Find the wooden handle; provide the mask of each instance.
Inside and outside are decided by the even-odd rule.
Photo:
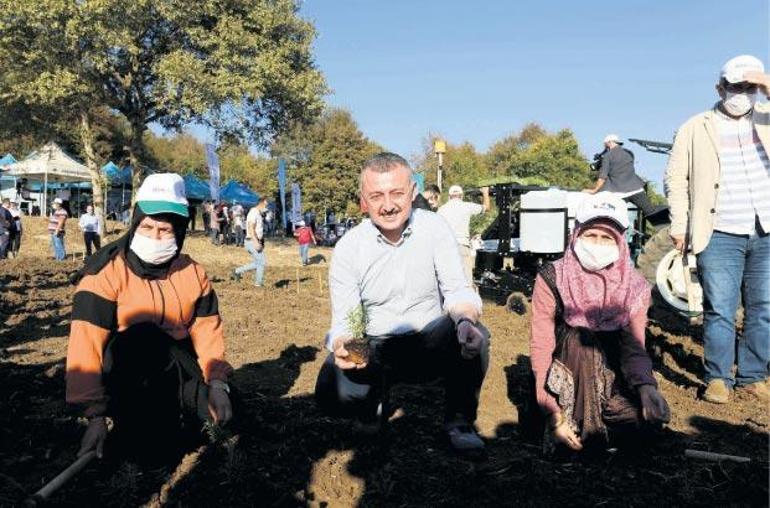
[[[687,449],[685,451],[685,457],[713,461],[729,461],[741,463],[747,463],[751,461],[751,459],[747,457],[738,456],[697,450]]]
[[[31,499],[27,501],[27,506],[35,506],[38,501],[44,500],[51,496],[53,493],[64,485],[81,471],[92,460],[96,457],[96,451],[92,450],[81,456],[74,462],[34,494]]]

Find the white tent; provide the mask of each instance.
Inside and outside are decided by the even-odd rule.
[[[86,166],[82,164],[66,153],[55,142],[49,142],[41,148],[33,152],[21,161],[8,165],[5,175],[42,181],[44,185],[44,197],[42,205],[42,214],[47,216],[47,193],[49,181],[60,182],[91,182],[91,176]]]

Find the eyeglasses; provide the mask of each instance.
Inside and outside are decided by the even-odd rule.
[[[758,89],[758,85],[754,83],[744,82],[735,83],[731,83],[723,81],[722,85],[726,91],[733,93],[756,93]]]

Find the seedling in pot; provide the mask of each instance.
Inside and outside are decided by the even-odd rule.
[[[369,340],[366,334],[366,330],[368,322],[368,316],[365,308],[362,303],[349,312],[346,318],[349,329],[351,333],[351,340],[345,343],[345,348],[348,353],[348,360],[356,364],[362,364],[368,361],[370,349],[369,346]]]

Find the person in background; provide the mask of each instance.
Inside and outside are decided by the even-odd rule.
[[[112,417],[115,427],[109,432],[116,440],[118,452],[140,461],[173,458],[185,444],[187,434],[199,436],[204,422],[224,425],[233,414],[227,381],[233,369],[225,360],[224,332],[216,294],[202,266],[181,252],[186,235],[188,214],[184,183],[179,175],[168,173],[149,174],[138,191],[131,225],[127,233],[90,257],[72,281],[78,285],[74,295],[66,365],[66,401],[79,407],[88,422],[78,455],[94,450],[99,458],[103,455],[108,432],[106,417]]]
[[[11,248],[15,230],[15,225],[13,216],[10,209],[10,198],[4,198],[0,207],[0,259],[6,259],[7,255]]]
[[[188,212],[189,218],[188,227],[191,231],[195,231],[196,227],[197,208],[198,207],[191,203],[188,207]]]
[[[632,438],[649,423],[658,424],[669,421],[670,411],[653,375],[651,360],[645,349],[645,332],[651,293],[650,285],[633,267],[624,233],[629,225],[627,207],[622,199],[609,193],[600,193],[585,199],[577,213],[577,224],[568,248],[561,260],[545,264],[536,279],[532,299],[530,355],[535,384],[534,395],[548,424],[544,436],[544,449],[551,452],[559,445],[578,452],[586,448],[601,451],[613,445],[614,438]]]
[[[52,210],[47,220],[48,225],[47,227],[50,238],[50,243],[54,253],[54,260],[63,261],[66,257],[66,252],[64,240],[66,231],[65,227],[68,216],[62,205],[62,200],[59,198],[54,198],[52,205]]]
[[[626,149],[617,134],[610,134],[605,137],[603,141],[605,149],[595,187],[583,191],[592,195],[598,192],[611,192],[616,193],[625,200],[637,206],[652,225],[666,224],[668,220],[667,214],[659,214],[667,207],[653,205],[649,200],[645,190],[645,182],[636,174],[634,166],[634,155],[630,150]]]
[[[489,187],[482,187],[482,205],[463,201],[464,192],[461,186],[453,185],[448,189],[449,201],[440,207],[437,213],[446,220],[454,234],[460,248],[466,276],[472,285],[473,282],[473,270],[475,262],[475,251],[471,248],[470,239],[470,221],[472,216],[488,212],[490,207]]]
[[[17,203],[15,202],[11,202],[10,211],[14,221],[15,227],[15,231],[10,243],[9,251],[13,254],[14,258],[18,257],[22,236],[23,229],[22,218],[22,214]]]
[[[435,212],[437,211],[439,206],[441,193],[437,185],[433,184],[430,184],[426,186],[424,191],[416,196],[413,202],[413,208],[422,209]]]
[[[296,225],[294,232],[295,237],[299,243],[299,247],[302,266],[305,266],[309,264],[309,249],[311,244],[316,245],[315,237],[311,228],[305,224],[304,220],[300,220]]]
[[[242,205],[235,201],[232,208],[233,224],[233,229],[235,237],[235,244],[239,247],[243,247],[245,238],[245,223],[244,210]]]
[[[665,180],[671,216],[670,234],[676,249],[685,250],[689,247],[697,259],[697,269],[703,289],[704,324],[703,330],[706,389],[701,396],[709,402],[723,404],[729,402],[731,390],[735,386],[766,404],[770,399],[768,368],[770,361],[770,202],[770,110],[767,103],[756,103],[758,90],[770,97],[770,75],[766,74],[762,62],[753,56],[743,55],[729,60],[722,68],[716,88],[719,100],[713,108],[688,120],[677,132],[669,160]],[[742,335],[736,346],[735,315],[742,296],[745,316]],[[733,374],[737,348],[737,372]]]
[[[205,234],[208,236],[210,235],[210,227],[211,213],[212,207],[210,202],[207,200],[203,202],[202,209],[202,222],[203,220]]]
[[[257,204],[249,210],[246,219],[246,237],[244,245],[246,249],[252,257],[252,262],[237,268],[231,273],[231,279],[240,281],[242,274],[247,271],[255,270],[255,287],[264,287],[264,275],[266,264],[266,259],[264,251],[264,221],[262,213],[266,208],[267,202],[265,198],[260,198]]]
[[[273,236],[275,232],[275,214],[271,208],[267,208],[264,219],[265,220],[266,236]]]
[[[212,244],[216,245],[220,245],[220,230],[221,224],[223,220],[222,216],[222,208],[221,204],[217,205],[212,205],[210,213],[209,228],[209,232]]]
[[[94,213],[94,209],[92,205],[88,205],[86,208],[86,213],[80,216],[79,227],[83,234],[86,251],[86,256],[92,256],[92,245],[97,250],[101,249],[101,245],[100,230],[101,232],[100,218]]]

